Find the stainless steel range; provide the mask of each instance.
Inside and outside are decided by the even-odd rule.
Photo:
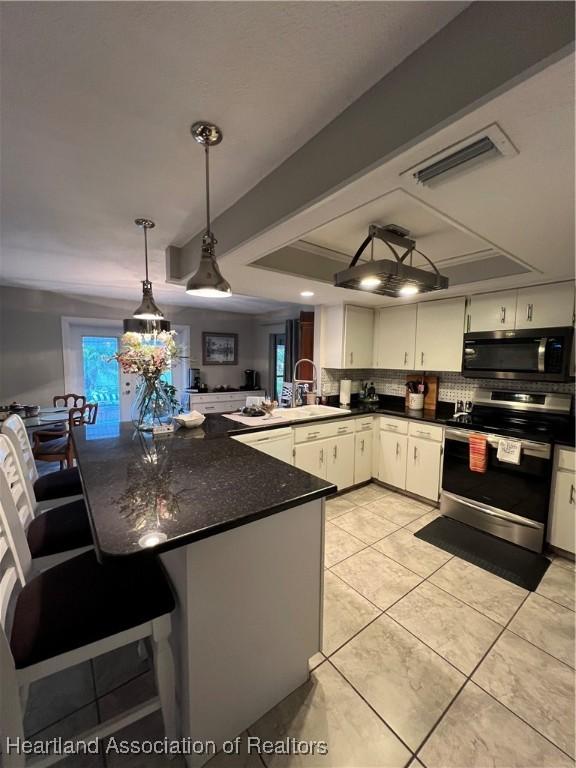
[[[447,422],[443,463],[441,505],[442,514],[506,540],[537,552],[542,552],[547,521],[554,440],[556,435],[570,428],[572,396],[563,394],[529,393],[480,389],[475,392],[472,412],[458,415]],[[471,470],[470,438],[481,434],[486,440],[480,440],[484,462],[481,469]],[[505,448],[516,456],[502,455]],[[512,441],[502,447],[501,441]]]

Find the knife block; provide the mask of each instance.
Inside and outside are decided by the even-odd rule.
[[[438,376],[424,376],[424,382],[427,386],[427,391],[424,400],[424,410],[435,410],[438,398],[438,390],[439,380]],[[422,382],[422,376],[417,374],[411,374],[406,376],[406,382],[414,381],[418,383]],[[408,390],[406,390],[406,395],[405,400],[406,404],[406,408],[408,408]]]

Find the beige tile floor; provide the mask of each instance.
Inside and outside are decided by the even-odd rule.
[[[208,768],[485,768],[562,768],[574,765],[574,583],[576,575],[573,563],[556,557],[537,591],[532,594],[414,537],[414,533],[438,515],[435,509],[372,484],[327,502],[324,627],[324,646],[311,662],[311,679],[248,729],[240,755],[213,757]],[[140,660],[133,646],[90,665],[81,665],[32,689],[26,722],[28,734],[65,735],[76,733],[148,697],[155,686],[148,662]],[[329,755],[249,755],[245,739],[247,735],[264,739],[326,740]],[[162,758],[110,758],[64,764],[92,768],[184,766],[182,762]],[[161,719],[156,714],[117,735],[132,739],[162,737]]]

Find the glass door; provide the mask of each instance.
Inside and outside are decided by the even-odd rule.
[[[280,403],[284,379],[285,351],[285,334],[272,334],[271,344],[272,352],[271,369],[273,373],[273,399]]]
[[[99,404],[97,423],[104,429],[104,424],[116,424],[120,421],[129,421],[139,379],[138,375],[124,373],[114,356],[120,347],[123,330],[121,323],[83,319],[67,319],[63,336],[65,383],[66,391],[86,395],[88,400]],[[174,368],[162,376],[166,384],[175,387],[172,391],[174,399],[178,402],[187,384],[186,378],[188,366],[189,329],[178,325],[177,343],[180,349],[178,359]],[[150,344],[156,343],[151,339]]]

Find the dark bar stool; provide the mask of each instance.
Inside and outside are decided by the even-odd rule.
[[[83,494],[79,472],[76,467],[62,470],[39,477],[30,441],[28,437],[24,423],[18,415],[14,414],[7,418],[3,423],[1,432],[8,438],[13,445],[19,457],[20,462],[25,468],[25,475],[31,496],[39,502],[50,501]]]
[[[169,639],[171,631],[171,616],[175,603],[170,584],[158,559],[149,553],[135,561],[118,559],[107,565],[99,564],[93,551],[69,559],[34,578],[30,578],[31,556],[10,487],[11,471],[7,461],[6,440],[2,438],[4,449],[0,446],[0,677],[0,720],[4,739],[24,740],[23,721],[30,683],[120,647],[149,637],[152,643],[158,695],[143,704],[99,725],[91,732],[77,735],[81,739],[107,736],[160,709],[162,713],[167,739],[177,737],[174,668]],[[10,752],[3,755],[4,768],[23,768],[27,762],[24,755]],[[54,763],[56,759],[54,755],[39,760],[38,765]],[[7,607],[14,603],[13,619],[9,624]]]
[[[9,486],[20,521],[25,531],[27,541],[32,557],[36,559],[52,556],[92,547],[93,541],[85,503],[82,499],[51,508],[38,514],[37,505],[31,496],[25,482],[25,469],[20,462],[13,445],[5,435],[0,435],[0,452],[4,458],[4,465],[9,478]]]

